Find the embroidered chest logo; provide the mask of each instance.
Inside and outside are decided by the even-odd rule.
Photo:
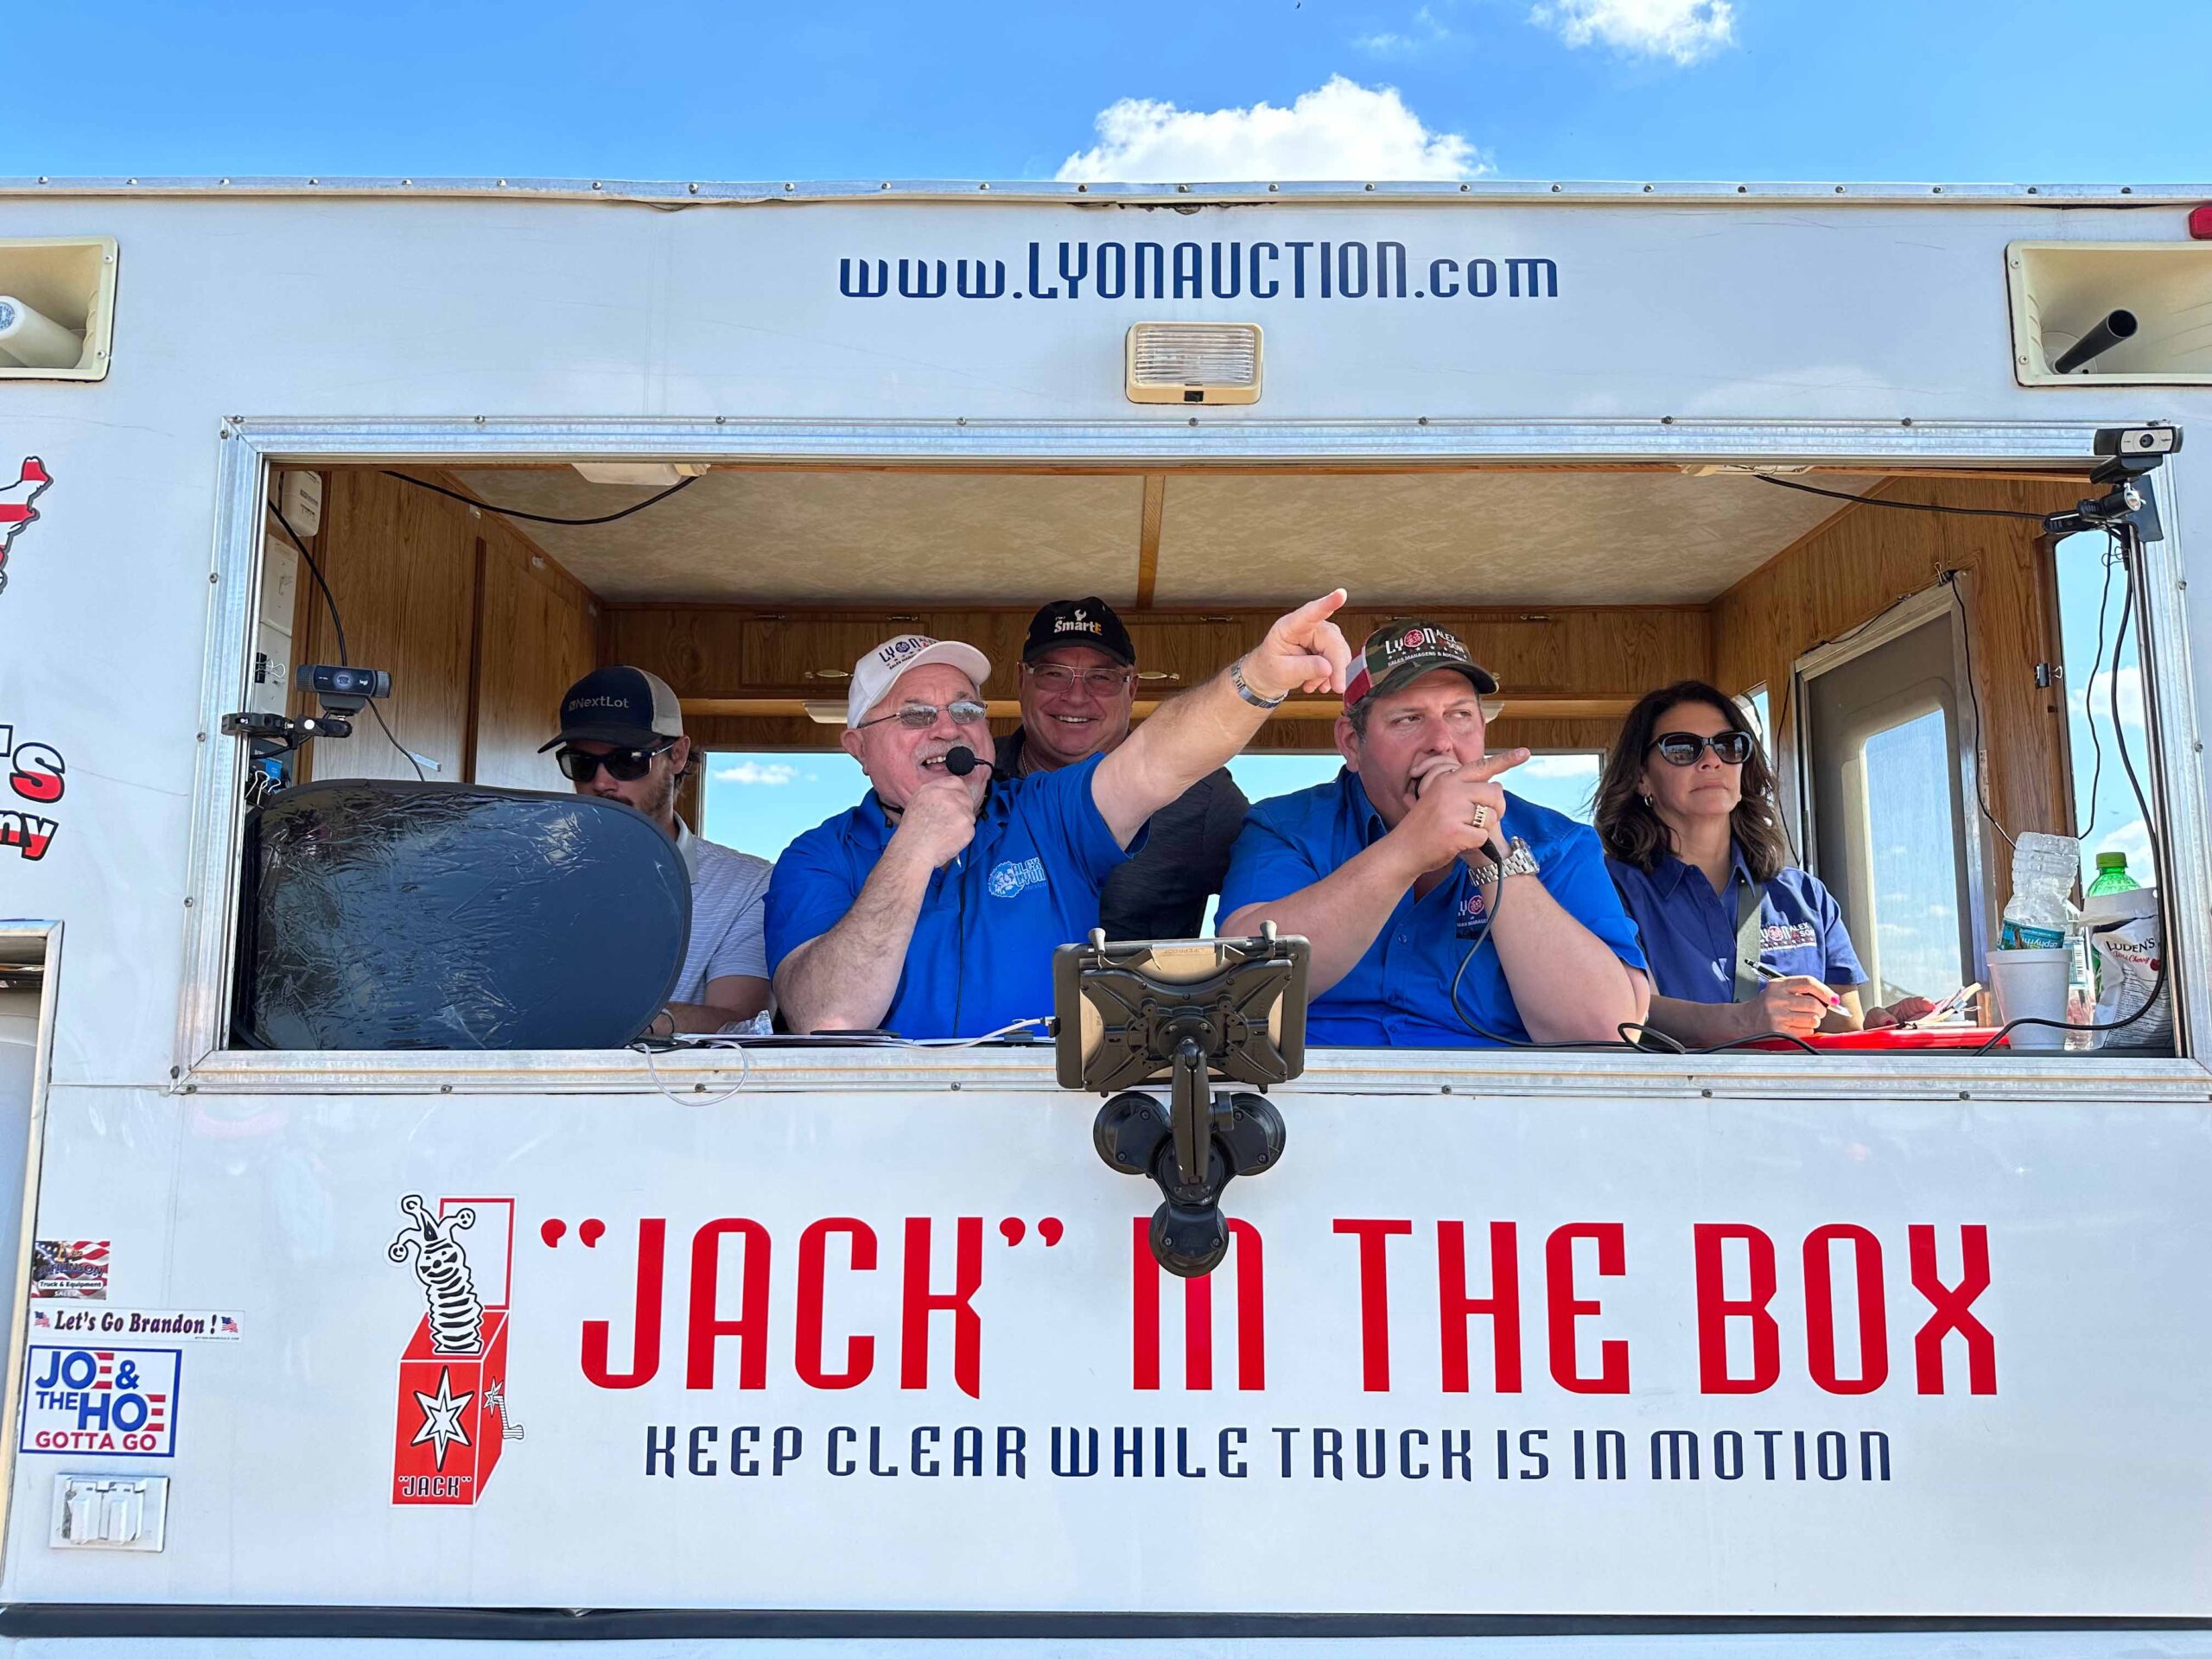
[[[1039,857],[1033,857],[1026,861],[1006,861],[991,868],[987,880],[987,890],[994,898],[1008,899],[1017,896],[1031,886],[1046,886],[1046,876]]]
[[[1471,886],[1469,892],[1459,905],[1455,917],[1455,935],[1461,939],[1471,938],[1480,931],[1489,912],[1484,889],[1479,886]]]
[[[1810,923],[1766,925],[1761,929],[1762,951],[1777,951],[1817,947],[1821,942],[1818,930]]]

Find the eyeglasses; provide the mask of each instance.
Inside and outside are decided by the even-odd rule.
[[[1727,731],[1708,737],[1688,732],[1667,733],[1657,737],[1646,749],[1656,749],[1664,760],[1674,766],[1686,767],[1696,764],[1706,749],[1710,748],[1717,759],[1728,765],[1741,765],[1749,759],[1756,744],[1751,734],[1741,731]]]
[[[949,713],[957,724],[981,723],[988,718],[988,709],[982,702],[960,698],[943,707],[925,703],[910,703],[892,713],[859,722],[853,729],[861,729],[896,719],[909,730],[926,731],[935,725],[941,713]]]
[[[671,750],[673,742],[650,748],[619,749],[601,756],[573,748],[563,748],[556,752],[556,760],[563,774],[575,783],[590,784],[602,766],[613,779],[634,782],[648,774],[653,759]]]
[[[1043,689],[1062,694],[1079,685],[1100,697],[1112,695],[1130,683],[1132,671],[1102,669],[1077,670],[1062,664],[1025,665],[1026,673]]]

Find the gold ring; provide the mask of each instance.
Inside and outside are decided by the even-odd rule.
[[[1471,820],[1471,827],[1480,830],[1485,827],[1488,820],[1488,809],[1486,804],[1476,804]]]

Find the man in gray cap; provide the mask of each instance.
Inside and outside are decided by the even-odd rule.
[[[560,733],[539,751],[556,750],[556,761],[577,793],[626,804],[655,823],[673,840],[692,880],[692,920],[686,955],[670,1002],[652,1024],[655,1035],[717,1031],[729,1022],[749,1020],[768,1005],[769,986],[763,933],[763,899],[773,867],[767,861],[701,840],[677,816],[675,795],[694,758],[693,743],[683,732],[680,705],[671,689],[656,676],[636,667],[615,664],[594,671],[571,686],[562,701]]]
[[[1056,770],[1116,749],[1129,734],[1136,675],[1135,647],[1127,629],[1109,605],[1094,596],[1050,602],[1034,613],[1024,646],[1017,685],[1023,724],[995,742],[995,769],[1003,778]],[[1145,844],[1108,877],[1100,896],[1100,924],[1113,939],[1185,938],[1198,936],[1208,899],[1218,890],[1246,810],[1247,799],[1224,766],[1200,779],[1152,817]]]

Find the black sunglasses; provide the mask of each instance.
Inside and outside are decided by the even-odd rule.
[[[1671,765],[1687,767],[1696,763],[1708,747],[1719,760],[1729,765],[1742,765],[1753,753],[1755,740],[1751,734],[1738,729],[1707,737],[1688,732],[1668,733],[1656,737],[1646,750],[1656,749]]]
[[[636,781],[648,774],[652,760],[673,748],[672,741],[648,749],[620,749],[599,756],[573,748],[563,748],[556,752],[556,760],[563,774],[575,783],[590,784],[603,766],[611,778],[620,781]]]

